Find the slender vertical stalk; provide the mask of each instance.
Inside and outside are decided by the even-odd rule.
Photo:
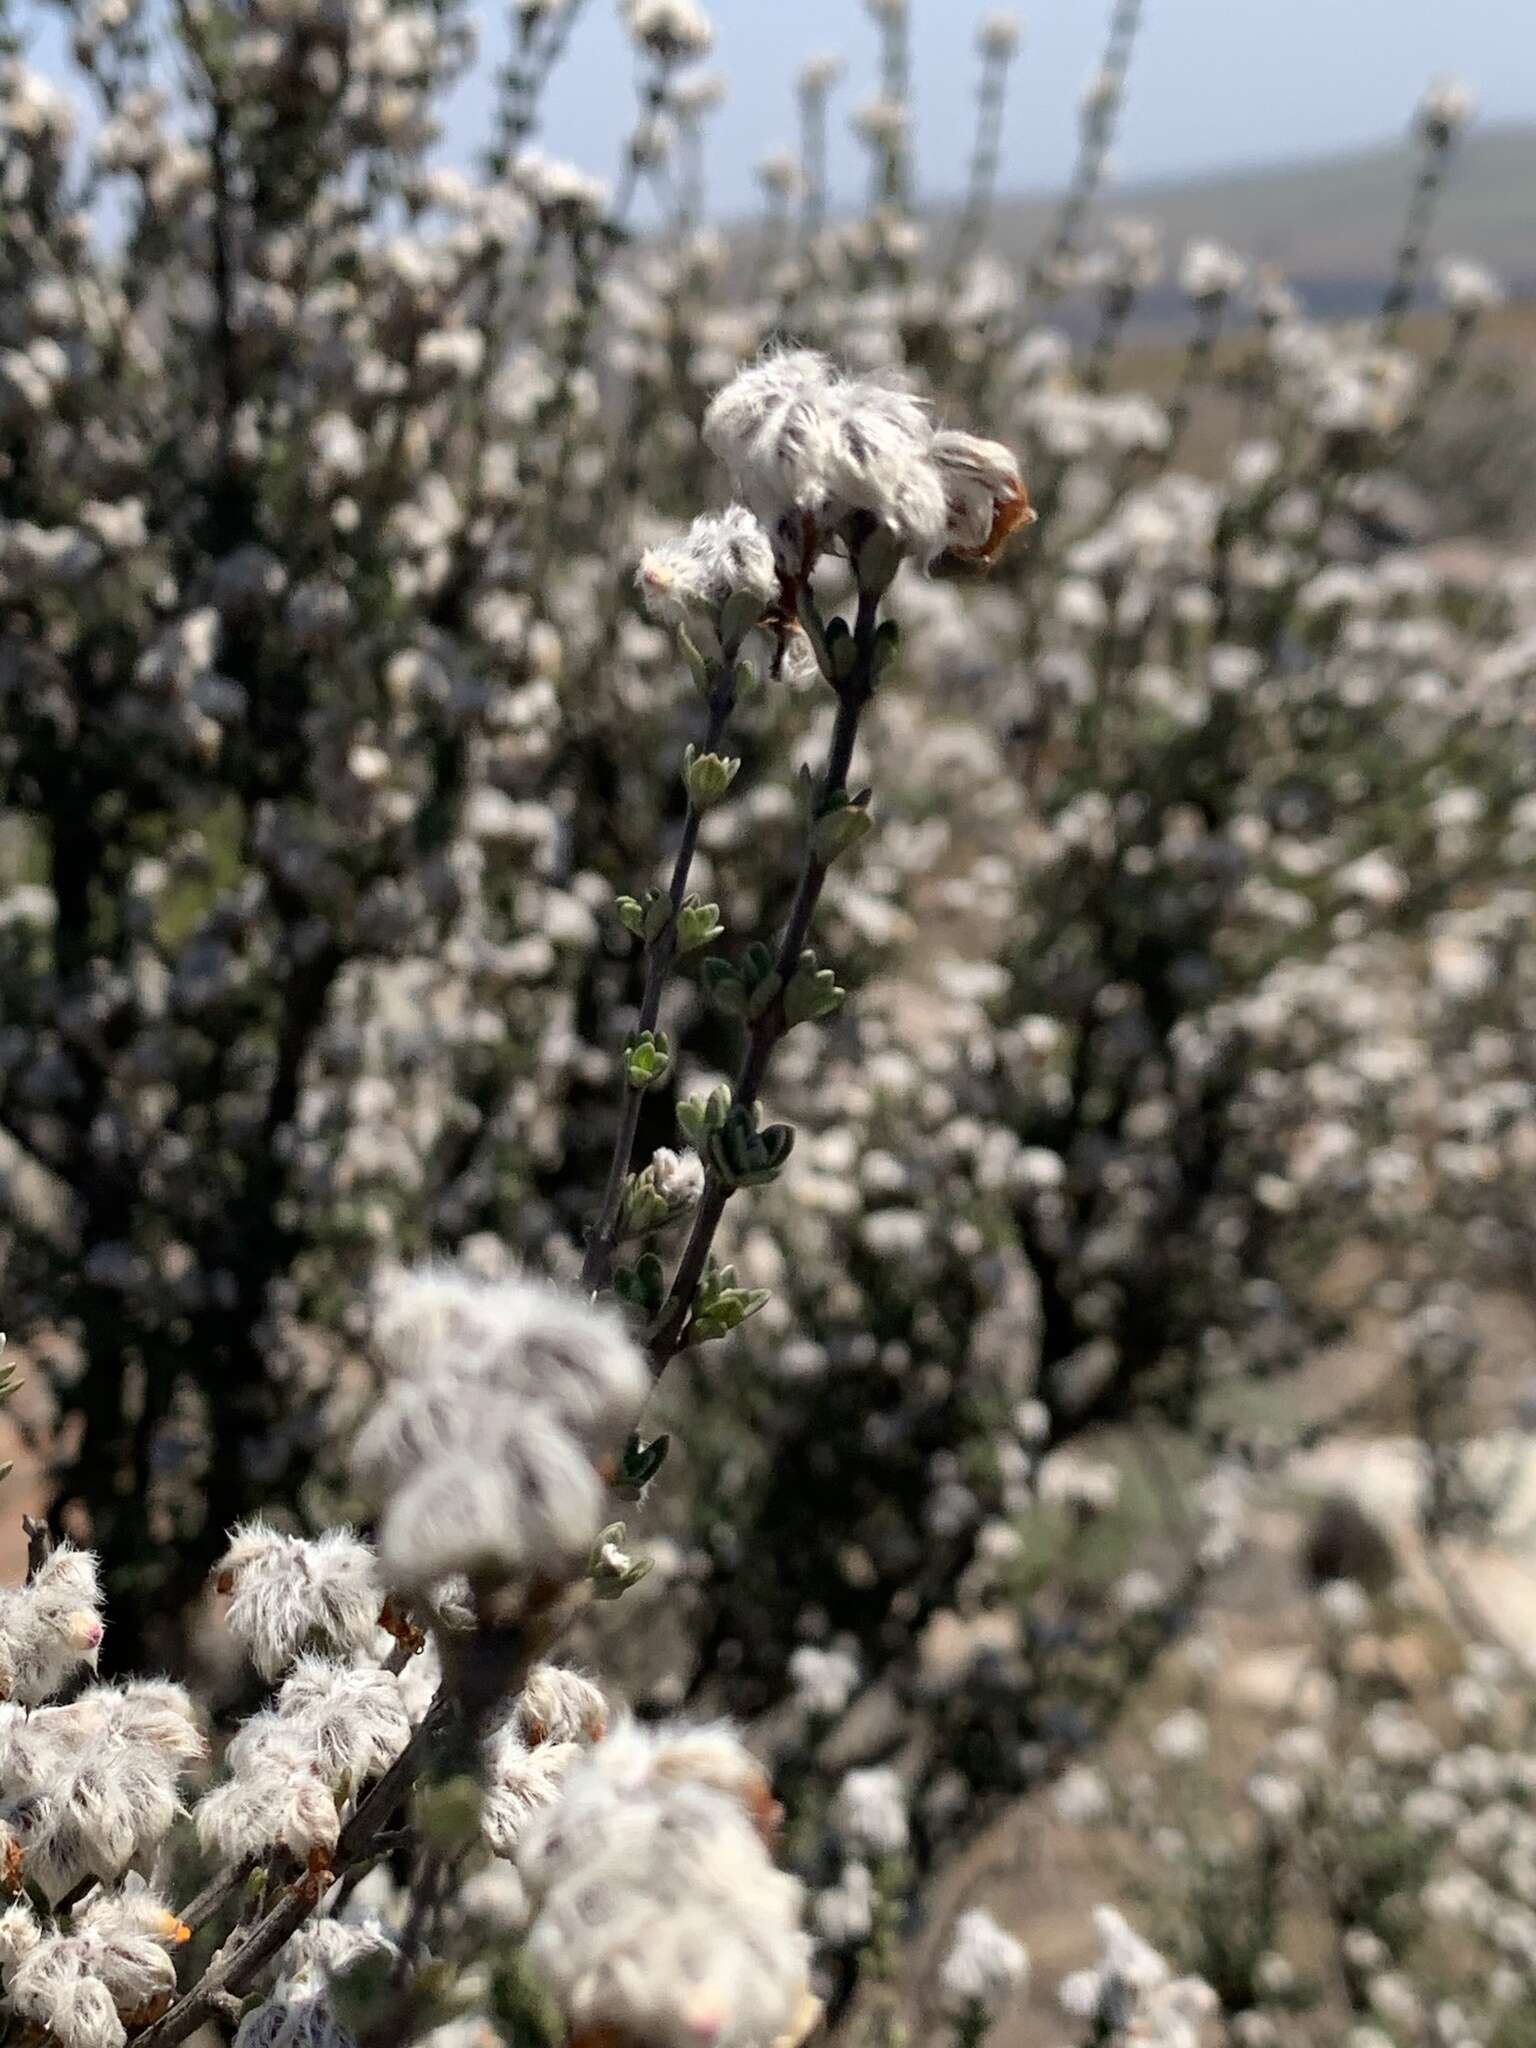
[[[883,158],[879,198],[903,214],[910,209],[911,194],[910,65],[910,19],[906,4],[883,9],[881,16],[882,40],[882,98],[890,105],[909,111],[908,125],[892,136]]]
[[[829,869],[809,834],[796,889],[776,950],[775,965],[782,991],[755,1021],[748,1034],[733,1087],[733,1103],[748,1109],[755,1104],[777,1045],[789,1028],[783,994],[805,947]],[[695,1293],[704,1272],[714,1237],[732,1190],[718,1171],[711,1170],[669,1293],[650,1335],[647,1349],[657,1378],[684,1343]],[[856,659],[848,680],[836,684],[838,707],[818,788],[821,801],[846,790],[860,722],[874,689],[879,597],[862,592],[854,632]]]
[[[983,50],[983,63],[977,103],[977,120],[966,198],[948,268],[950,281],[957,279],[981,248],[989,222],[1001,163],[1003,122],[1006,108],[1007,84],[1012,52],[1010,46],[988,47]]]
[[[610,1276],[617,1242],[625,1179],[630,1170],[641,1110],[642,1091],[632,1086],[621,1067],[619,1117],[603,1197],[582,1266],[581,1285],[591,1291],[605,1286]],[[690,799],[667,892],[671,912],[660,934],[644,946],[644,981],[636,1029],[642,1033],[656,1029],[666,978],[676,954],[678,913],[682,907],[699,836],[701,814]],[[736,702],[736,647],[728,647],[715,671],[701,752],[715,752]]]
[[[813,242],[825,223],[827,207],[827,104],[829,87],[818,78],[802,82],[799,95],[801,141],[800,156],[803,181],[800,227],[801,247]]]
[[[1058,273],[1064,260],[1076,250],[1085,218],[1098,192],[1114,137],[1141,15],[1141,0],[1115,0],[1104,56],[1083,112],[1077,157],[1046,246],[1031,260],[1027,275],[1031,296],[1049,300],[1059,295]]]
[[[1412,305],[1421,278],[1428,237],[1449,164],[1451,142],[1433,137],[1426,139],[1395,254],[1392,275],[1382,302],[1376,330],[1383,345],[1395,342],[1403,318]]]

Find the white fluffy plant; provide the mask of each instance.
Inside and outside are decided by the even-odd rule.
[[[384,1268],[369,1313],[382,1384],[350,1447],[351,1479],[376,1531],[298,1535],[263,1520],[237,1525],[213,1574],[227,1626],[273,1694],[237,1731],[190,1812],[207,1882],[175,1905],[173,1832],[205,1745],[186,1695],[166,1683],[88,1687],[65,1705],[45,1703],[92,1660],[103,1631],[94,1560],[38,1537],[27,1581],[0,1602],[6,1871],[16,1902],[0,1921],[0,1977],[12,2010],[68,2048],[170,2048],[213,2020],[236,2026],[239,2045],[391,2043],[469,2025],[533,1994],[572,2041],[646,2048],[794,2048],[818,2018],[798,1882],[774,1864],[779,1811],[763,1767],[727,1725],[631,1725],[591,1680],[548,1659],[584,1600],[621,1593],[644,1571],[606,1515],[611,1482],[633,1498],[661,1461],[634,1431],[651,1384],[678,1351],[724,1335],[762,1303],[709,1257],[730,1196],[777,1176],[793,1133],[760,1117],[772,1055],[786,1032],[832,1013],[844,994],[807,944],[829,869],[870,827],[870,794],[851,779],[861,726],[897,646],[884,601],[905,560],[925,569],[944,552],[985,561],[1031,513],[1015,462],[999,445],[936,429],[920,399],[898,384],[840,376],[822,356],[769,355],[720,392],[703,426],[746,501],[646,553],[638,577],[645,604],[674,631],[707,703],[700,739],[684,755],[685,816],[669,886],[620,904],[646,955],[641,1014],[621,1053],[615,1147],[578,1294],[521,1275],[489,1280],[452,1264]],[[703,981],[741,1040],[734,1079],[678,1110],[691,1150],[634,1158],[641,1100],[672,1065],[661,1009],[674,960],[722,937],[715,910],[688,891],[701,818],[729,795],[741,763],[723,750],[736,698],[793,668],[818,672],[834,703],[823,765],[804,771],[799,879],[777,939],[706,957]],[[635,9],[635,33],[663,57],[688,30],[688,9]],[[1004,1943],[961,1977],[987,1999],[1018,1970]],[[522,1937],[501,1963],[482,1950],[487,1910]],[[651,1241],[691,1218],[669,1276]],[[182,1982],[173,1958],[208,1929]],[[832,587],[849,591],[851,617],[827,609]]]

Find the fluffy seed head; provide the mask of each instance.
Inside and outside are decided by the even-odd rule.
[[[1005,1931],[985,1909],[973,1909],[961,1915],[955,1925],[952,1943],[940,1969],[940,1989],[951,2008],[979,2007],[994,2013],[1027,1977],[1030,1959],[1024,1945]]]
[[[773,1866],[736,1790],[718,1790],[710,1777],[740,1778],[743,1752],[726,1731],[677,1729],[642,1732],[625,1727],[566,1766],[556,1796],[524,1823],[518,1843],[518,1869],[536,1909],[526,1952],[575,2033],[607,2029],[640,2048],[691,2048],[703,2043],[765,2048],[784,2037],[797,2038],[813,2012],[807,1986],[808,1946],[799,1925],[800,1887]]]
[[[741,594],[756,605],[759,617],[773,605],[779,584],[771,542],[754,515],[745,506],[733,505],[720,514],[697,518],[684,536],[645,550],[638,567],[637,584],[646,610],[663,625],[688,627],[696,640],[701,629],[712,644],[698,643],[707,652],[715,652],[719,644],[719,612],[728,601]]]
[[[13,1699],[25,1705],[36,1705],[52,1696],[81,1665],[93,1666],[104,1631],[101,1616],[102,1600],[95,1557],[65,1542],[59,1545],[25,1585],[0,1591],[0,1699]]]
[[[894,380],[841,378],[825,358],[808,350],[767,354],[720,391],[704,415],[705,443],[728,465],[747,503],[768,529],[785,573],[798,578],[810,568],[821,540],[871,522],[894,540],[900,552],[926,565],[947,549],[989,560],[1008,535],[1032,516],[1016,463],[1005,448],[966,435],[935,433],[922,400]]]
[[[286,1534],[257,1519],[232,1530],[229,1547],[216,1569],[215,1585],[230,1596],[225,1623],[247,1647],[261,1675],[274,1680],[308,1647],[345,1651],[367,1647],[373,1640],[383,1602],[374,1552],[348,1529],[330,1530],[314,1540]]]

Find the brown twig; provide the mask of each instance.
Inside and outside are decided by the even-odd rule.
[[[155,2023],[136,2037],[140,2048],[174,2048],[220,2009],[223,1998],[248,1992],[259,1974],[315,1910],[320,1898],[302,1881],[287,1888],[234,1953],[220,1960]],[[340,1833],[333,1866],[338,1873],[372,1852],[387,1825],[459,1715],[457,1698],[445,1687],[441,1689],[401,1753],[364,1798]]]

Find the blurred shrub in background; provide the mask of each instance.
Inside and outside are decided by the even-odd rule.
[[[602,1632],[641,1706],[722,1708],[777,1729],[794,1856],[822,1892],[836,2016],[939,1852],[1101,1733],[1238,1552],[1249,1491],[1348,1412],[1288,1401],[1284,1383],[1363,1310],[1385,1329],[1423,1465],[1423,1529],[1467,1528],[1487,1506],[1469,1471],[1467,1287],[1529,1285],[1536,583],[1498,544],[1518,523],[1519,428],[1463,372],[1498,285],[1468,263],[1443,263],[1428,316],[1434,203],[1469,110],[1455,87],[1433,88],[1414,119],[1419,168],[1374,321],[1324,327],[1275,279],[1210,243],[1176,251],[1098,204],[1139,18],[1120,0],[1055,229],[1022,269],[987,252],[1013,27],[982,23],[975,164],[965,205],[935,216],[911,189],[905,8],[881,5],[882,79],[854,117],[871,159],[868,209],[834,216],[823,169],[838,66],[806,65],[799,149],[761,167],[766,210],[743,263],[709,222],[698,140],[717,99],[707,22],[687,0],[632,0],[641,103],[611,188],[544,152],[537,104],[582,0],[517,5],[491,145],[473,176],[435,161],[441,99],[474,55],[463,7],[186,2],[166,14],[104,0],[68,9],[79,76],[68,95],[10,46],[0,81],[0,1191],[4,1318],[47,1384],[35,1424],[65,1519],[101,1553],[119,1655],[181,1659],[180,1617],[237,1520],[275,1506],[318,1524],[353,1504],[325,1448],[372,1400],[363,1281],[381,1263],[433,1254],[576,1277],[612,1134],[611,1075],[641,984],[617,898],[664,882],[685,806],[675,766],[698,704],[686,666],[634,593],[638,555],[722,495],[699,425],[712,392],[763,347],[791,342],[911,383],[943,420],[1019,449],[1040,524],[990,571],[955,560],[897,587],[903,662],[856,769],[879,789],[877,829],[831,872],[818,943],[857,1003],[784,1049],[768,1094],[799,1140],[782,1178],[725,1221],[727,1255],[771,1300],[721,1351],[686,1354],[655,1409],[680,1446],[647,1513],[657,1543],[645,1640]],[[742,706],[740,779],[704,821],[694,881],[719,910],[725,960],[783,911],[797,860],[795,772],[829,715],[814,689],[770,679]],[[690,975],[671,1016],[674,1068],[641,1105],[641,1154],[677,1142],[674,1107],[733,1063],[741,1021]],[[1171,263],[1189,335],[1160,399],[1137,393],[1127,323]],[[1215,393],[1231,443],[1188,460]],[[836,1790],[843,1764],[894,1778]]]

